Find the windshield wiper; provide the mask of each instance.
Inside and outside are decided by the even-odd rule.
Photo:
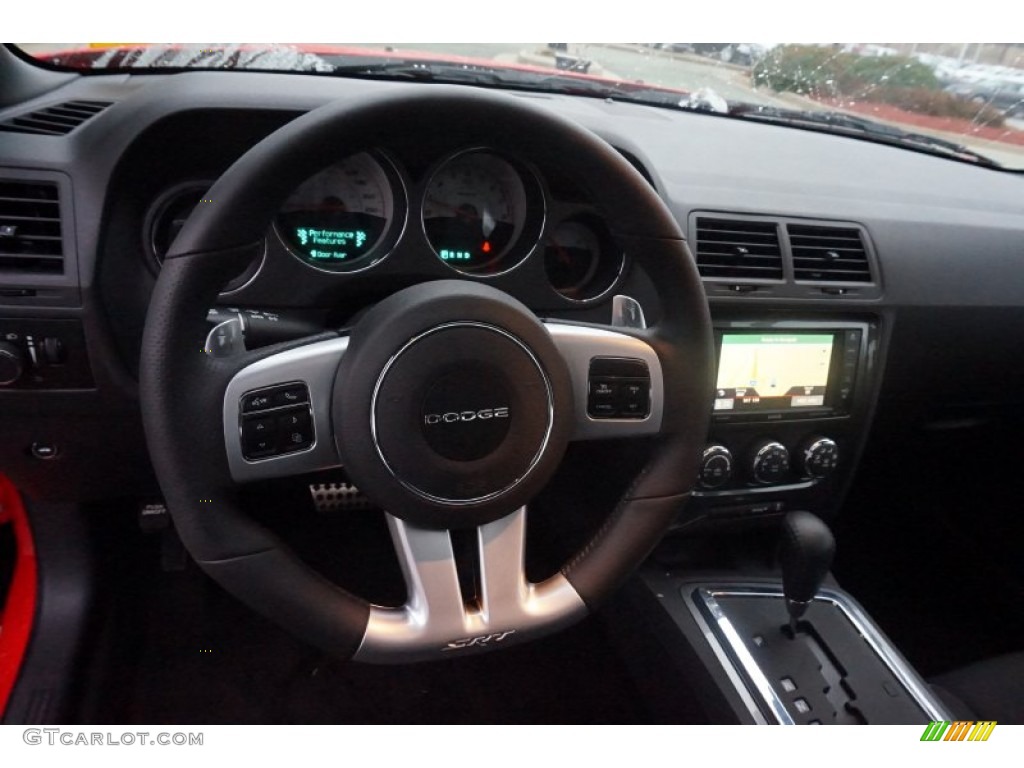
[[[334,64],[330,74],[342,76],[415,80],[425,82],[489,85],[527,90],[554,92],[571,95],[583,95],[664,106],[685,107],[687,97],[684,93],[639,83],[606,81],[571,75],[492,66],[481,63],[464,63],[406,58]],[[332,57],[328,54],[320,56],[330,63]]]
[[[1003,168],[1001,164],[963,145],[927,134],[913,132],[866,118],[839,112],[830,111],[816,112],[742,103],[730,104],[729,115],[783,125],[804,127],[847,135],[866,137],[883,143],[918,149],[933,154],[970,161],[993,168]]]

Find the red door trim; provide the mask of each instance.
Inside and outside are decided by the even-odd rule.
[[[7,522],[12,524],[16,545],[16,560],[12,578],[6,601],[0,608],[0,719],[6,710],[8,701],[18,677],[31,635],[36,612],[37,596],[37,565],[33,540],[27,516],[16,488],[4,475],[0,474],[0,523]]]

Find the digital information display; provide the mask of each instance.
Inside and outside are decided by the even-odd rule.
[[[343,230],[318,229],[302,227],[294,230],[295,239],[300,247],[304,249],[309,258],[316,260],[331,260],[342,261],[358,258],[366,251],[369,240],[368,233],[363,229]]]
[[[780,411],[824,406],[835,337],[832,333],[767,333],[723,333],[719,359],[714,412]]]

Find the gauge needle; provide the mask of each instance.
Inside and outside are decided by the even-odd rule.
[[[482,231],[485,238],[489,238],[491,234],[494,230],[496,225],[496,221],[490,211],[485,209],[482,218]]]

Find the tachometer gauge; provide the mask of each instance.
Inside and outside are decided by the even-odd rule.
[[[474,273],[498,273],[511,267],[528,252],[539,231],[539,223],[543,216],[540,194],[531,195],[535,183],[528,189],[523,176],[508,160],[486,150],[472,150],[453,156],[434,172],[427,187],[422,212],[424,231],[433,249],[440,259],[459,271]],[[531,197],[536,198],[534,205],[530,205]]]
[[[396,216],[396,186],[391,179],[396,174],[390,173],[372,154],[362,153],[350,157],[316,174],[300,185],[284,203],[277,217],[277,229],[289,248],[304,261],[316,267],[336,271],[360,269],[374,263],[373,255],[386,256],[386,249],[377,247],[385,240]]]

